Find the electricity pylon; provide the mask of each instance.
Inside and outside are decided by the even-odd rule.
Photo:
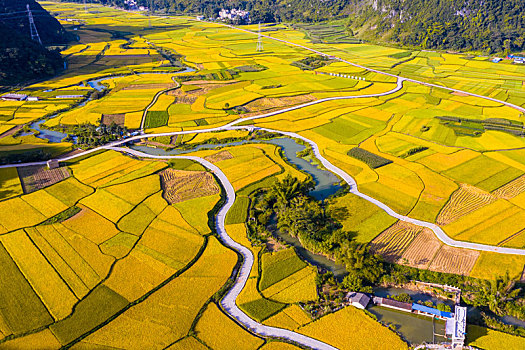
[[[258,38],[257,47],[256,51],[261,52],[259,51],[263,51],[263,45],[261,33],[261,24],[259,21]]]
[[[42,42],[38,33],[33,17],[33,16],[28,3],[26,8],[27,8],[29,23],[30,29],[31,39],[38,42],[41,46],[42,44]]]

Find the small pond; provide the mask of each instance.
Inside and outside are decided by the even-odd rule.
[[[372,306],[366,309],[376,316],[378,320],[386,324],[391,324],[395,326],[397,331],[411,344],[420,344],[424,342],[429,343],[435,342],[440,343],[446,341],[446,338],[443,336],[445,332],[445,322],[441,320],[435,320],[429,317],[395,310],[377,306]]]

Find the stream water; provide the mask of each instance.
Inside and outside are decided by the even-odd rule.
[[[206,144],[197,146],[191,150],[180,150],[176,149],[168,151],[158,148],[134,145],[130,147],[142,152],[157,155],[176,155],[183,154],[205,149],[216,149],[227,146],[236,146],[251,143],[270,143],[281,147],[284,155],[288,162],[296,166],[298,169],[311,175],[315,183],[315,187],[311,194],[315,199],[324,200],[338,191],[341,187],[339,178],[332,173],[313,164],[302,158],[297,157],[297,153],[305,149],[304,145],[297,143],[293,138],[274,138],[276,139],[253,141],[242,141],[225,144]],[[279,232],[278,236],[287,243],[295,247],[299,255],[305,260],[312,264],[333,272],[337,279],[341,279],[346,273],[345,267],[333,261],[322,255],[315,254],[305,249],[297,238],[285,233]]]
[[[30,124],[30,128],[38,131],[40,133],[36,136],[39,138],[48,140],[52,143],[59,143],[63,139],[68,136],[68,134],[56,131],[46,129],[41,127],[42,124],[51,119],[55,118],[59,114],[54,114],[46,118],[39,120]],[[127,75],[118,75],[116,76],[110,76],[92,80],[88,80],[88,85],[92,88],[98,91],[102,91],[107,87],[100,82],[107,80],[122,77]],[[189,67],[185,67],[185,69],[180,71],[174,72],[159,72],[141,73],[137,73],[137,75],[144,74],[171,74],[173,75],[187,73],[195,71],[194,69]],[[91,100],[89,99],[79,104],[76,108],[82,107],[87,104]],[[21,136],[30,134],[31,133],[26,133]],[[76,140],[74,137],[73,141],[75,144]]]

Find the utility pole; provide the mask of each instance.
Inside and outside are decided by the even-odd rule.
[[[148,22],[149,28],[153,27],[151,25],[151,19],[152,9],[153,11],[152,6],[152,0],[150,0],[149,3],[150,7],[149,5],[148,18]]]
[[[86,0],[83,0],[85,11],[85,13],[87,13],[87,9]]]
[[[41,46],[42,44],[42,42],[38,33],[37,30],[29,4],[27,4],[27,10],[29,23],[30,29],[31,39],[38,42]]]
[[[263,46],[261,32],[261,24],[259,21],[258,38],[257,47],[256,51],[260,52],[263,51]]]

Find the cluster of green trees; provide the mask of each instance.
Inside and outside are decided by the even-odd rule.
[[[98,126],[87,123],[71,126],[60,126],[56,128],[63,132],[69,134],[65,141],[76,139],[77,145],[81,147],[94,147],[106,144],[109,142],[115,141],[120,139],[128,133],[127,127],[118,125],[113,122],[109,125],[101,124]]]
[[[263,195],[258,195],[254,201],[250,214],[255,220],[252,224],[252,229],[264,233],[270,231],[272,226],[299,239],[304,247],[310,251],[330,256],[346,266],[348,273],[343,282],[346,288],[356,291],[371,291],[371,286],[378,283],[386,271],[380,256],[371,253],[369,246],[357,243],[353,238],[355,234],[342,229],[341,221],[348,213],[343,209],[327,208],[327,204],[319,201],[308,195],[315,186],[311,179],[301,182],[296,178],[289,176],[277,182]]]
[[[35,150],[24,151],[12,152],[4,152],[0,153],[0,165],[9,164],[20,163],[33,162],[44,161],[48,160],[52,158],[52,154],[49,152],[42,149],[37,149]]]
[[[348,31],[360,38],[376,41],[394,42],[403,45],[428,49],[471,50],[482,51],[487,53],[520,51],[525,49],[525,18],[522,14],[525,10],[525,3],[521,0],[386,0],[206,0],[152,0],[154,10],[174,13],[203,14],[207,17],[216,18],[220,9],[238,8],[250,11],[251,22],[321,22],[336,19],[347,19]],[[98,0],[104,4],[109,4],[125,7],[124,0]],[[138,0],[139,5],[149,6],[149,0]]]
[[[391,264],[383,261],[382,257],[370,251],[370,246],[356,242],[354,233],[343,230],[340,222],[349,214],[344,210],[336,210],[327,202],[318,201],[309,195],[314,186],[312,180],[300,181],[289,176],[281,181],[277,181],[268,190],[252,195],[252,201],[249,212],[250,219],[248,223],[252,237],[257,241],[264,240],[264,237],[279,231],[287,233],[298,238],[307,250],[328,256],[345,265],[348,273],[342,281],[336,281],[331,273],[320,275],[317,280],[319,284],[329,283],[338,290],[342,288],[353,291],[372,292],[373,287],[379,285],[402,285],[414,280],[457,286],[463,290],[463,299],[465,303],[475,306],[487,313],[497,316],[511,315],[525,321],[525,298],[521,289],[516,287],[515,282],[507,275],[492,281],[476,279],[464,276],[417,269],[401,264]],[[399,295],[396,300],[411,302],[409,295]],[[445,304],[431,305],[443,311],[450,310]],[[329,305],[321,300],[319,305],[325,308]],[[481,319],[480,323],[488,326],[487,320]],[[317,310],[316,305],[309,305],[313,309]],[[499,329],[508,332],[508,329]]]

